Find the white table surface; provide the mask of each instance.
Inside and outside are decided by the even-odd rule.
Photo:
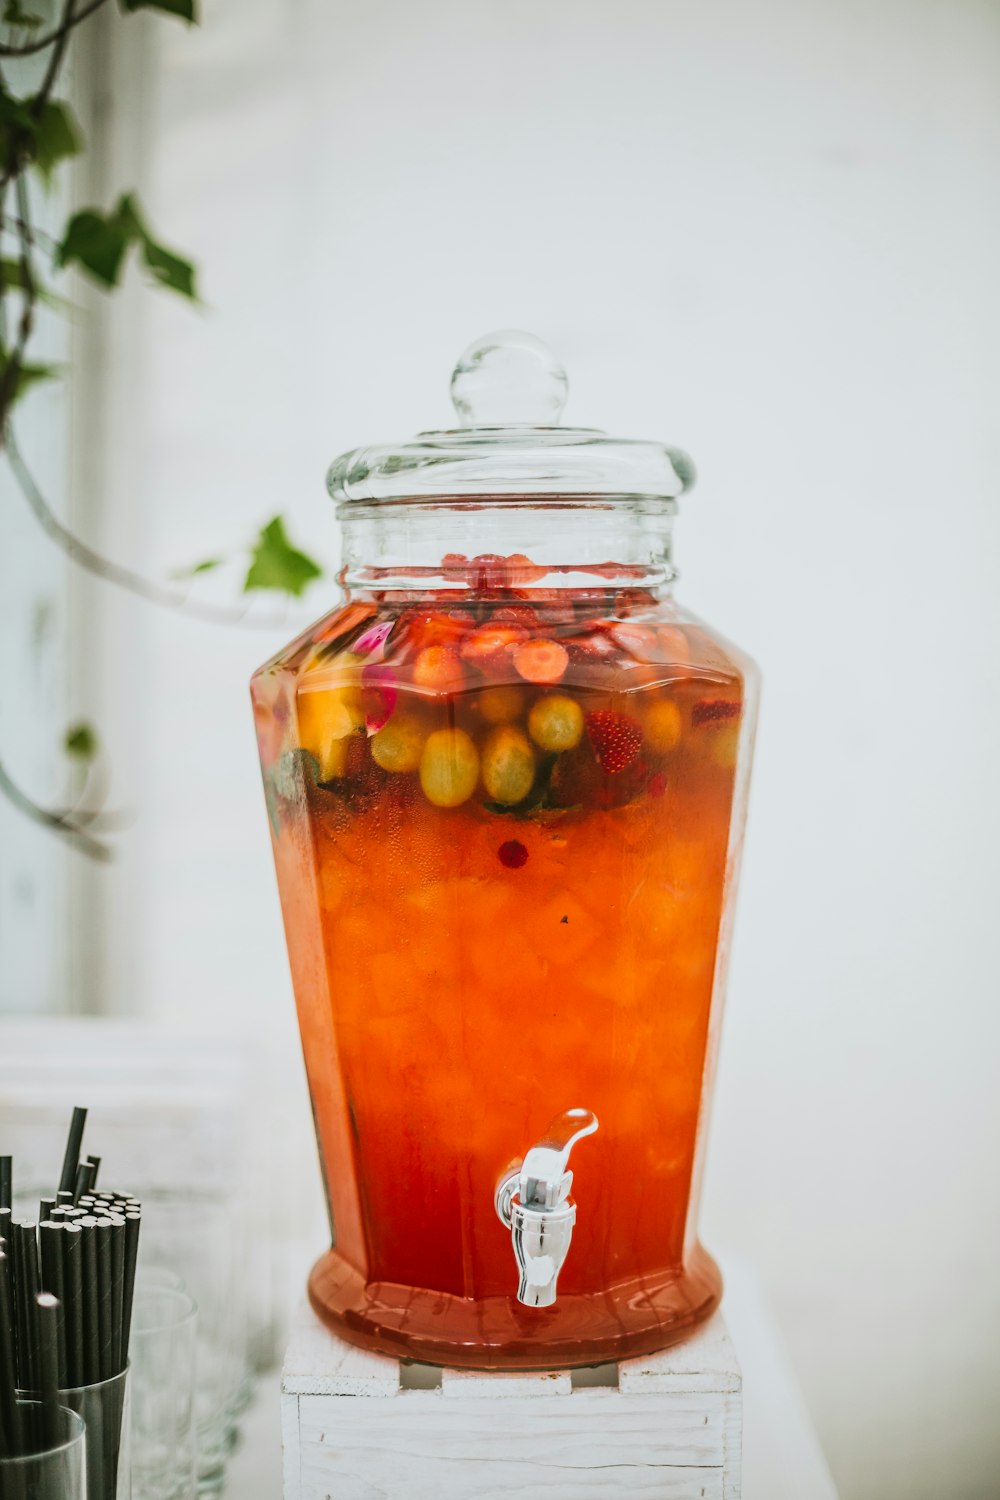
[[[743,1500],[837,1500],[836,1491],[775,1324],[750,1267],[737,1259],[725,1258],[723,1264],[726,1284],[723,1312],[743,1369],[744,1401]],[[281,1500],[280,1376],[277,1370],[261,1378],[253,1399],[242,1420],[242,1442],[229,1463],[225,1494],[232,1500]]]

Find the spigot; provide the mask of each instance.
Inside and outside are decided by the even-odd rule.
[[[569,1195],[574,1175],[567,1167],[573,1144],[598,1130],[598,1118],[588,1109],[565,1110],[551,1122],[542,1139],[530,1148],[522,1162],[499,1181],[494,1198],[499,1219],[511,1230],[513,1248],[519,1274],[518,1300],[527,1306],[540,1307],[556,1303],[557,1279],[568,1253],[576,1216],[576,1205]]]

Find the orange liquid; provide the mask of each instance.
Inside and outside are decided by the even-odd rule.
[[[487,692],[499,683],[518,687],[522,727],[536,700],[557,691],[579,703],[587,728],[575,750],[554,757],[537,750],[536,788],[523,804],[504,810],[481,785],[457,807],[435,806],[416,771],[387,772],[371,758],[373,741],[360,726],[351,733],[342,774],[317,782],[315,762],[293,752],[305,740],[333,765],[316,738],[317,693],[339,693],[355,711],[364,680],[357,662],[293,652],[254,682],[263,754],[275,764],[271,800],[275,855],[306,1062],[335,1241],[313,1271],[309,1291],[319,1313],[350,1339],[385,1352],[451,1365],[534,1368],[598,1362],[661,1348],[711,1312],[721,1292],[717,1269],[694,1238],[693,1203],[727,872],[743,681],[736,663],[702,630],[656,629],[656,614],[646,611],[647,633],[612,661],[575,654],[557,685],[525,683],[502,653],[485,675],[466,665],[447,691],[420,685],[412,651],[388,649],[375,681],[392,677],[392,715],[413,719],[423,737],[440,728],[462,728],[485,756]],[[593,1109],[601,1128],[572,1154],[577,1224],[552,1308],[520,1306],[511,1238],[493,1208],[496,1182],[563,1108]],[[546,624],[545,638],[571,636],[578,626]],[[339,651],[343,616],[322,627]],[[625,723],[624,750],[607,727]]]

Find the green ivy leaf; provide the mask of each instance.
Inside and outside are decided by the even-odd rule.
[[[58,253],[58,263],[63,266],[77,264],[107,289],[117,286],[129,248],[140,245],[144,263],[158,284],[196,301],[195,269],[191,263],[167,249],[154,240],[146,224],[139,202],[133,194],[123,194],[114,209],[106,215],[89,208],[76,214],[70,222]]]
[[[20,398],[30,389],[36,385],[47,381],[59,378],[62,372],[61,367],[54,365],[31,363],[23,363],[20,368],[16,391],[16,398]]]
[[[210,558],[199,562],[193,565],[173,570],[171,576],[177,579],[191,578],[209,572],[223,565],[225,560],[220,558]]]
[[[195,269],[191,263],[154,242],[150,237],[144,235],[143,244],[143,255],[146,266],[159,284],[197,302],[197,293],[195,283]]]
[[[79,154],[83,146],[83,138],[73,112],[65,102],[50,99],[45,105],[34,129],[34,163],[46,186],[50,186],[53,172],[58,163],[68,158]]]
[[[58,378],[61,373],[60,366],[22,362],[18,367],[16,383],[13,394],[13,401],[19,400],[34,386],[45,381]],[[6,388],[7,377],[11,362],[11,354],[0,346],[0,387]]]
[[[64,739],[64,748],[67,754],[80,760],[87,761],[92,760],[98,751],[98,737],[93,727],[88,722],[81,722],[68,729]]]
[[[27,101],[19,99],[9,93],[0,76],[0,158],[7,169],[19,170],[22,163],[32,155],[36,122],[27,106]]]
[[[31,32],[43,24],[43,18],[33,13],[23,10],[18,0],[7,0],[3,13],[2,20],[3,24],[10,27],[21,27]]]
[[[310,557],[293,547],[287,538],[282,517],[278,515],[262,529],[254,547],[251,563],[244,585],[244,592],[260,589],[274,589],[299,597],[310,582],[321,576],[322,570]]]
[[[95,210],[85,209],[74,215],[68,225],[57,255],[57,263],[64,268],[76,264],[106,289],[116,287],[132,237],[125,226],[114,216],[104,216]]]
[[[22,263],[17,259],[5,256],[0,259],[0,275],[5,286],[23,289],[25,284]]]
[[[126,13],[130,13],[145,9],[157,10],[177,16],[191,23],[197,23],[198,19],[195,0],[120,0],[121,9]]]

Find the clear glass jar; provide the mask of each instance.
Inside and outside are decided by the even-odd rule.
[[[254,675],[252,690],[277,873],[334,1242],[309,1279],[313,1306],[346,1339],[393,1355],[449,1365],[527,1369],[588,1364],[653,1351],[679,1338],[718,1304],[721,1277],[696,1237],[698,1185],[745,808],[756,694],[753,663],[671,598],[670,521],[692,467],[676,450],[555,426],[567,383],[549,352],[526,335],[501,334],[472,345],[453,375],[453,395],[467,428],[344,456],[329,476],[344,530],[344,602]]]

